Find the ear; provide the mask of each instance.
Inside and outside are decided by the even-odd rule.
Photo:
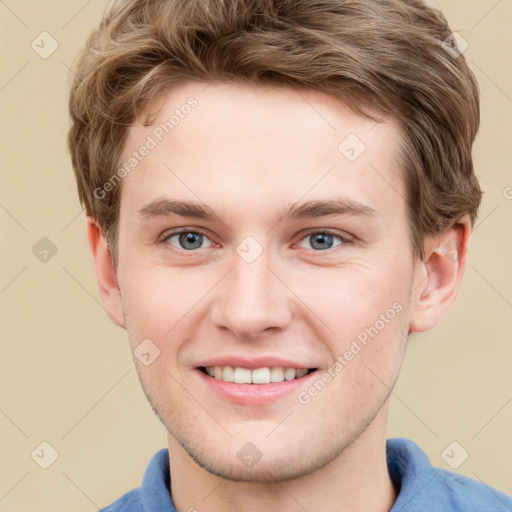
[[[90,217],[86,217],[86,231],[88,243],[93,257],[96,279],[98,286],[101,301],[110,319],[118,326],[125,328],[125,322],[123,306],[115,268],[112,259],[112,255],[101,229],[95,220]]]
[[[436,239],[429,239],[425,245],[425,259],[417,264],[412,292],[411,313],[409,328],[410,332],[423,332],[431,329],[438,325],[453,303],[459,290],[466,263],[471,231],[471,223],[468,215],[446,229]]]

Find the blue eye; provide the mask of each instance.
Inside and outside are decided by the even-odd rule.
[[[209,240],[203,233],[195,231],[183,231],[173,234],[171,233],[164,241],[169,243],[174,246],[184,250],[191,251],[197,249],[202,248],[203,242],[207,241],[211,244]]]
[[[200,231],[186,230],[170,233],[162,242],[173,246],[180,250],[193,251],[210,247],[214,244],[205,234]],[[304,248],[312,249],[317,252],[331,249],[350,242],[341,236],[329,231],[317,231],[309,234],[302,238],[298,245]]]
[[[300,246],[303,247],[302,242],[310,240],[309,241],[311,248],[320,251],[327,250],[340,245],[346,241],[340,236],[327,231],[323,231],[310,234],[305,237],[301,240]],[[335,243],[337,238],[338,242],[339,243]]]

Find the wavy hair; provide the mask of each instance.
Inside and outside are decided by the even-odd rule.
[[[71,124],[67,138],[80,200],[87,215],[93,217],[101,227],[116,261],[121,183],[100,199],[94,192],[112,177],[121,164],[128,132],[135,121],[143,122],[152,101],[166,89],[190,81],[250,82],[265,85],[312,88],[336,97],[359,112],[379,112],[396,120],[401,128],[403,172],[407,194],[409,228],[415,257],[423,258],[425,237],[434,236],[466,214],[475,221],[482,194],[473,167],[471,151],[480,121],[478,85],[463,56],[453,51],[451,31],[443,14],[419,0],[114,0],[106,10],[98,28],[91,33],[77,63],[69,100]]]

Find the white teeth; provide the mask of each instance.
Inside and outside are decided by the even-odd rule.
[[[259,384],[265,384],[270,383],[270,369],[267,367],[262,368],[256,369],[252,371],[252,383]]]
[[[284,379],[288,381],[293,380],[295,379],[296,375],[296,370],[293,368],[287,368],[284,373]]]
[[[276,383],[282,382],[284,379],[284,372],[283,368],[279,367],[272,367],[270,371],[270,378],[271,382]]]
[[[242,368],[238,367],[237,366],[234,370],[234,383],[245,384],[245,383],[250,384],[251,382],[251,370],[249,369]]]
[[[223,369],[222,380],[226,381],[227,382],[234,382],[234,371],[232,367],[228,366],[224,366]]]
[[[246,368],[226,366],[211,366],[205,368],[207,374],[216,379],[240,384],[258,384],[279,383],[285,380],[288,381],[303,377],[308,373],[308,369],[304,368],[299,369],[278,367],[264,367],[251,370]]]

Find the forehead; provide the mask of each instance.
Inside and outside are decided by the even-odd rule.
[[[357,113],[338,99],[317,91],[284,87],[258,87],[252,84],[189,83],[168,91],[150,106],[158,113],[149,127],[137,124],[130,129],[125,152],[126,159],[145,145],[151,147],[123,181],[122,203],[134,209],[156,197],[168,194],[185,199],[204,201],[213,207],[252,210],[262,217],[272,204],[297,201],[301,198],[316,199],[328,194],[347,195],[363,203],[397,202],[396,194],[404,195],[400,166],[399,128],[393,120],[379,122]]]

